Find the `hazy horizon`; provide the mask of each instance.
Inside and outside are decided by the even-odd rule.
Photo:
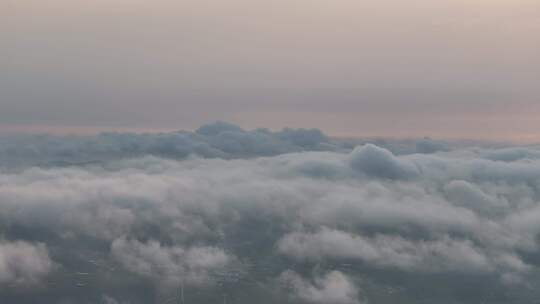
[[[23,136],[49,136],[61,138],[74,136],[77,137],[92,137],[110,133],[125,134],[150,135],[170,134],[178,132],[195,132],[199,127],[215,123],[225,123],[235,125],[247,131],[255,131],[259,129],[264,129],[275,132],[281,131],[285,129],[292,129],[319,130],[329,137],[340,140],[377,140],[400,141],[411,141],[425,139],[430,139],[444,141],[451,143],[457,143],[470,144],[477,143],[513,146],[529,146],[539,144],[540,141],[533,137],[521,136],[517,138],[482,137],[466,136],[461,137],[457,136],[430,136],[428,131],[425,135],[408,134],[401,136],[394,134],[381,135],[371,134],[363,134],[359,132],[355,134],[334,134],[328,133],[321,129],[307,126],[302,126],[298,128],[292,128],[288,126],[269,128],[258,125],[254,127],[247,127],[228,121],[217,120],[206,123],[194,128],[146,128],[124,127],[88,127],[80,126],[76,127],[33,125],[16,125],[0,126],[0,137]]]
[[[215,120],[229,121],[247,128],[317,127],[335,136],[356,136],[464,138],[526,142],[540,141],[539,128],[540,105],[539,94],[540,63],[536,54],[540,53],[540,2],[531,0],[487,0],[399,1],[395,0],[337,1],[307,0],[149,1],[104,0],[88,2],[61,0],[1,0],[0,5],[0,46],[2,50],[0,82],[0,128],[53,129],[66,134],[94,128],[154,130],[191,129]]]

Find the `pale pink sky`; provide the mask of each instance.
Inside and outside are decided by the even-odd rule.
[[[190,129],[214,120],[232,121],[246,127],[318,127],[330,134],[344,136],[365,136],[467,138],[497,140],[540,141],[540,7],[540,0],[240,0],[0,0],[0,132],[90,133],[104,130],[143,131]]]

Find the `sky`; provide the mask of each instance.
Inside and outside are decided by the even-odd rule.
[[[363,136],[459,138],[540,142],[540,106],[538,81],[540,74],[540,2],[533,0],[444,0],[437,1],[354,0],[181,0],[106,0],[84,1],[62,0],[0,0],[0,125],[2,132],[94,133],[105,130],[132,131],[192,130],[205,123],[219,120],[235,123],[245,128],[317,127],[334,136],[359,137]]]

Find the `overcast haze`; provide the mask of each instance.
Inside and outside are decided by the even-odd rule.
[[[246,127],[318,127],[333,135],[347,136],[436,137],[538,141],[540,107],[538,83],[540,71],[540,2],[532,0],[450,0],[432,1],[272,0],[184,1],[100,0],[96,1],[38,0],[0,0],[0,91],[0,124],[4,131],[84,133],[106,130],[133,130],[137,131],[193,129],[206,122],[217,120],[231,121]]]

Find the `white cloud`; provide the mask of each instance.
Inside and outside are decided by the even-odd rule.
[[[296,273],[292,271],[285,271],[280,276],[280,281],[285,285],[292,290],[292,297],[309,303],[332,304],[357,304],[361,303],[359,299],[359,291],[347,276],[338,271],[332,271],[323,276],[316,277],[312,280],[306,280]]]
[[[526,271],[531,268],[517,257],[505,252],[499,252],[493,249],[487,251],[468,240],[456,240],[446,237],[432,241],[416,240],[418,241],[408,240],[398,236],[381,235],[370,238],[335,230],[324,228],[316,233],[309,233],[293,232],[283,237],[278,243],[278,249],[282,253],[298,259],[318,260],[326,258],[335,259],[360,260],[369,265],[376,267],[387,267],[400,269],[413,272],[444,272],[448,271],[455,272],[486,272],[511,270],[515,272]]]
[[[114,241],[111,246],[111,253],[116,260],[128,270],[139,274],[154,277],[161,281],[168,283],[178,284],[182,282],[193,284],[202,284],[209,280],[209,271],[222,269],[228,265],[233,259],[219,248],[211,247],[196,247],[184,248],[177,246],[162,246],[158,241],[149,241],[145,243],[134,240],[127,240],[122,238]]]
[[[49,256],[47,248],[44,244],[34,244],[20,241],[12,242],[0,241],[0,284],[16,285],[20,285],[24,286],[38,283],[41,279],[52,271],[54,265]]]

